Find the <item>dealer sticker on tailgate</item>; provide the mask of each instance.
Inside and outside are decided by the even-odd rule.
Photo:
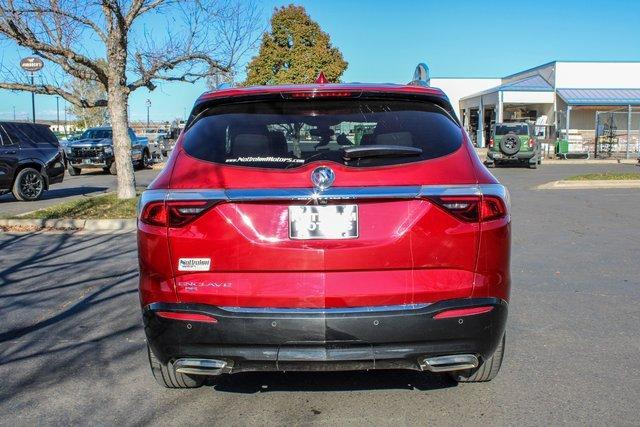
[[[180,258],[178,265],[178,271],[210,271],[211,258]]]

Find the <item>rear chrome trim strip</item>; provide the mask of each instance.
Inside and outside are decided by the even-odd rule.
[[[409,311],[422,309],[427,307],[431,304],[425,303],[421,304],[411,304],[384,306],[347,307],[341,308],[288,308],[236,307],[217,307],[222,310],[235,313],[258,314],[325,314],[369,313],[400,311]]]
[[[261,189],[232,189],[225,191],[229,200],[234,201],[273,200],[305,200],[305,201],[321,199],[339,200],[385,198],[414,198],[418,196],[420,192],[420,186],[382,186],[378,187],[332,187],[321,191],[310,188]]]
[[[312,202],[318,200],[346,200],[369,199],[410,199],[420,197],[445,196],[492,195],[502,198],[509,206],[509,196],[505,187],[500,184],[486,184],[472,185],[436,185],[414,186],[382,186],[360,187],[332,187],[322,191],[311,188],[243,189],[218,189],[202,190],[192,189],[148,190],[144,191],[139,201],[138,214],[147,203],[154,201],[193,200],[210,200],[243,202],[272,200],[277,201],[303,201]]]

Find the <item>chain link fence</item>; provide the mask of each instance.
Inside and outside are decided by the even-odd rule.
[[[574,120],[571,120],[571,126],[567,133],[566,126],[566,112],[560,111],[556,112],[558,138],[568,140],[569,152],[574,153],[582,153],[589,158],[612,159],[638,158],[640,154],[640,107],[624,107],[619,109],[607,110],[595,110],[595,122],[592,129],[577,129],[573,127]]]
[[[640,150],[639,142],[640,128],[640,111],[626,108],[617,110],[601,111],[596,112],[595,142],[594,147],[594,157],[599,158],[633,158],[638,157]]]

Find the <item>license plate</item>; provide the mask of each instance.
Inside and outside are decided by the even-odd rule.
[[[92,162],[92,160],[90,159],[84,159],[83,162],[85,164],[91,164]]]
[[[349,239],[358,237],[358,205],[328,205],[324,206],[289,206],[289,235],[290,239],[298,239],[302,240],[315,239]]]

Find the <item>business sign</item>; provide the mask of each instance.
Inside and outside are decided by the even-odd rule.
[[[20,64],[22,69],[28,72],[36,72],[42,69],[44,65],[43,61],[36,57],[28,57],[21,59]]]

